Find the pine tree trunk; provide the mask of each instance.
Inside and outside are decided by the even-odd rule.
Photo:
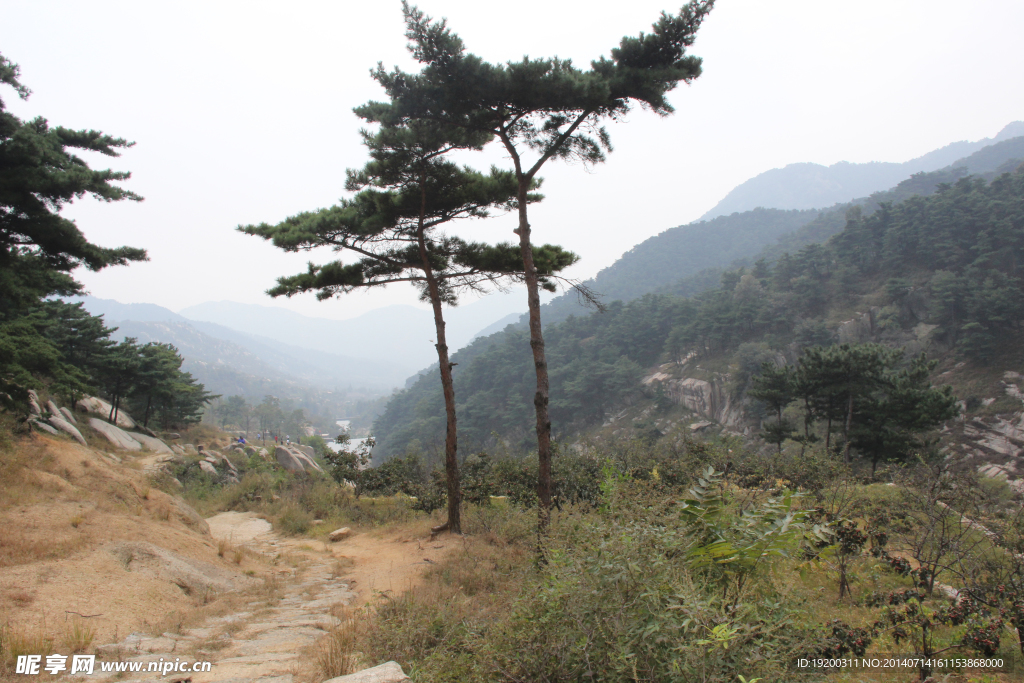
[[[782,407],[780,405],[777,410],[779,429],[779,440],[777,446],[778,454],[782,455],[781,454],[782,435],[783,431],[782,427],[783,423]]]
[[[851,393],[848,400],[848,410],[844,430],[844,463],[850,463],[850,449],[849,432],[851,427],[853,414],[853,394]]]
[[[551,474],[551,424],[549,414],[549,380],[540,313],[539,284],[538,272],[534,262],[527,211],[527,198],[529,179],[521,177],[519,181],[518,201],[519,221],[518,231],[524,266],[524,277],[528,294],[530,341],[535,366],[537,385],[534,399],[538,445],[538,462],[539,466],[537,490],[539,506],[538,517],[538,533],[544,534],[549,524],[552,495]]]
[[[426,248],[423,224],[424,220],[426,197],[426,187],[421,183],[421,212],[417,237],[420,254],[434,316],[435,328],[437,337],[435,346],[438,355],[446,412],[445,470],[447,483],[448,517],[447,523],[431,530],[436,533],[447,530],[451,533],[461,534],[461,490],[457,454],[457,422],[452,370],[447,347],[440,288],[431,266]]]

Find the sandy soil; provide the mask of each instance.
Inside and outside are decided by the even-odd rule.
[[[259,681],[277,683],[311,680],[315,645],[338,621],[339,615],[372,602],[377,594],[399,593],[416,587],[424,569],[462,542],[448,537],[430,541],[428,520],[385,531],[356,529],[351,536],[337,543],[281,536],[254,513],[227,512],[204,521],[178,499],[150,487],[146,474],[157,463],[152,453],[131,454],[85,447],[61,438],[35,436],[20,444],[14,457],[23,467],[0,465],[0,621],[25,634],[49,638],[52,652],[71,652],[68,635],[76,622],[94,632],[92,647],[100,660],[205,659],[216,663],[209,674],[192,674],[193,683],[216,681]],[[178,680],[173,675],[135,678],[121,674],[118,680]],[[81,680],[102,680],[98,674]]]
[[[4,500],[0,501],[0,606],[5,622],[24,631],[58,636],[76,613],[85,615],[100,642],[154,626],[171,612],[194,609],[197,599],[154,571],[142,570],[111,551],[120,543],[152,543],[191,563],[209,565],[238,577],[239,588],[246,582],[244,569],[217,556],[215,540],[183,515],[180,502],[160,491],[151,489],[141,471],[134,468],[128,455],[120,463],[105,453],[66,440],[37,436],[18,455],[29,460],[16,481],[4,481]]]

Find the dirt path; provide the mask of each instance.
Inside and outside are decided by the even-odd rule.
[[[377,593],[400,592],[414,588],[424,568],[457,545],[455,540],[425,541],[427,528],[406,528],[401,531],[357,533],[338,543],[330,544],[308,539],[281,538],[269,523],[252,513],[227,512],[207,519],[214,539],[226,541],[231,553],[235,547],[264,557],[268,567],[262,589],[238,595],[229,612],[206,620],[197,626],[155,637],[135,633],[117,644],[99,646],[97,661],[140,661],[144,670],[149,663],[204,660],[213,662],[211,672],[203,673],[96,674],[87,680],[156,681],[167,683],[189,679],[194,683],[241,683],[246,680],[261,683],[295,683],[312,680],[315,670],[314,646],[348,608],[366,605]]]

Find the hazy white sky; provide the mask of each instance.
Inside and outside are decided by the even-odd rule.
[[[262,241],[233,231],[239,223],[277,221],[300,211],[329,206],[341,196],[345,169],[365,163],[351,107],[382,95],[367,73],[379,61],[414,69],[405,47],[399,2],[311,2],[140,2],[5,0],[0,25],[0,52],[22,67],[22,82],[34,91],[27,103],[2,93],[11,110],[21,117],[46,116],[52,124],[100,130],[138,142],[112,165],[134,174],[125,186],[147,198],[142,204],[80,202],[66,211],[92,240],[106,246],[128,245],[148,248],[151,262],[79,275],[94,295],[126,302],[151,302],[174,309],[218,299],[281,305],[309,315],[347,319],[379,305],[415,302],[413,290],[397,288],[318,304],[311,296],[273,302],[262,293],[278,276],[302,271],[308,255],[284,255]],[[904,161],[954,141],[991,137],[1010,121],[1024,118],[1024,3],[1019,0],[846,0],[720,0],[692,51],[704,59],[704,75],[671,95],[678,112],[665,120],[640,111],[610,129],[616,150],[607,163],[591,170],[554,163],[544,169],[546,201],[531,210],[536,240],[562,244],[583,256],[570,275],[589,278],[639,241],[702,215],[736,185],[761,172],[795,162]],[[513,3],[425,0],[419,6],[434,16],[446,16],[471,50],[492,61],[558,54],[584,66],[616,45],[622,36],[648,29],[660,11],[678,9],[662,0],[638,0],[613,4],[526,0]],[[463,228],[479,239],[509,240],[514,222],[509,216]],[[478,167],[504,162],[497,150],[477,157]],[[96,168],[111,165],[102,157],[90,161]]]

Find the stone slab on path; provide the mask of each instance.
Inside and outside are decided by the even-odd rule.
[[[238,544],[245,544],[260,540],[273,540],[273,529],[271,523],[251,512],[223,512],[207,519],[211,535],[216,539]]]
[[[398,662],[391,661],[359,672],[330,679],[324,683],[400,683],[411,680],[404,672]]]

